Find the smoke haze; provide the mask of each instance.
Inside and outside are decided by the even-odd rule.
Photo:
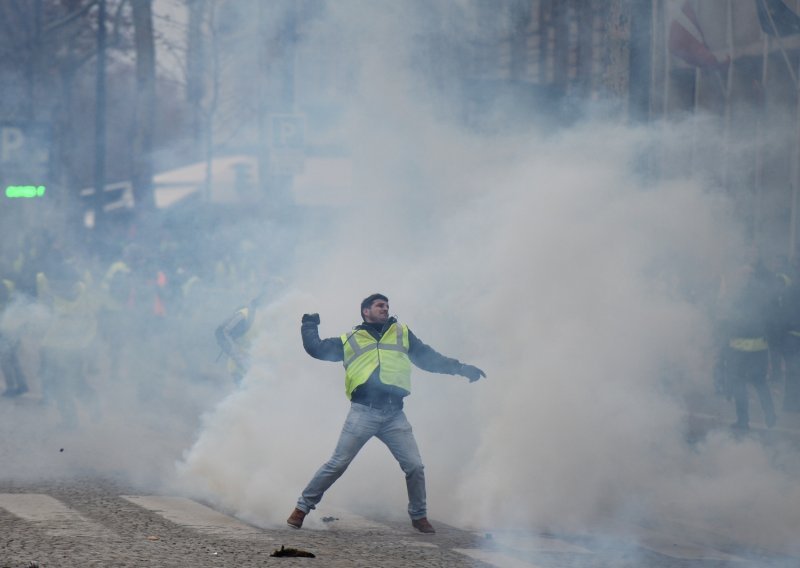
[[[776,449],[714,433],[697,445],[687,444],[687,400],[695,393],[710,393],[713,358],[710,315],[719,276],[732,266],[745,241],[729,205],[699,166],[693,174],[677,159],[688,140],[707,134],[702,122],[646,129],[592,116],[564,129],[519,128],[512,134],[478,134],[440,116],[444,101],[422,95],[406,58],[416,21],[362,5],[360,19],[338,4],[329,18],[357,38],[368,20],[373,34],[364,41],[357,94],[348,115],[355,175],[353,197],[331,212],[326,224],[304,227],[287,296],[277,299],[264,315],[257,350],[261,362],[247,379],[247,386],[206,417],[204,429],[180,466],[181,475],[220,504],[260,523],[282,523],[307,480],[331,453],[347,409],[340,366],[311,360],[302,350],[298,330],[302,312],[321,312],[321,336],[335,336],[358,322],[357,305],[366,294],[380,290],[390,297],[392,312],[439,351],[486,369],[489,378],[472,385],[460,377],[436,376],[417,370],[407,410],[426,462],[431,515],[467,527],[577,528],[667,518],[724,523],[748,542],[787,545],[798,520],[798,492],[789,473],[776,465]],[[385,448],[373,440],[322,501],[391,517],[402,517],[406,503],[401,473]],[[663,176],[656,182],[646,162],[661,150]]]
[[[755,544],[796,548],[794,530],[800,523],[800,493],[792,473],[796,457],[788,450],[713,432],[699,443],[688,443],[687,399],[713,393],[711,312],[719,276],[731,268],[746,241],[729,203],[699,163],[692,172],[677,158],[690,139],[706,134],[702,122],[646,127],[621,124],[602,108],[586,108],[572,125],[551,129],[551,117],[526,117],[510,131],[464,127],[443,91],[427,89],[416,73],[419,58],[414,31],[424,24],[418,11],[363,2],[335,2],[302,40],[312,46],[332,34],[349,39],[340,49],[357,63],[353,95],[341,121],[351,150],[354,182],[337,204],[298,220],[294,240],[247,226],[244,237],[273,246],[245,253],[257,264],[266,255],[282,268],[256,323],[252,367],[240,388],[170,376],[153,397],[132,408],[124,389],[98,401],[111,422],[49,439],[47,426],[20,408],[0,419],[21,442],[7,453],[26,457],[8,468],[9,476],[102,469],[201,498],[260,526],[282,525],[307,481],[332,452],[348,408],[341,365],[312,360],[303,350],[299,330],[302,313],[320,312],[322,337],[337,336],[359,322],[360,299],[379,291],[389,296],[391,312],[439,352],[483,368],[489,377],[471,385],[465,378],[413,371],[413,393],[405,403],[427,470],[429,516],[464,527],[577,530],[664,519],[725,524],[730,531]],[[373,439],[320,503],[380,517],[403,519],[407,503],[402,473],[386,448]],[[207,326],[210,340],[220,318],[255,291],[221,297],[209,289],[206,319],[185,324]],[[474,33],[469,2],[456,2],[441,27],[455,33]],[[506,118],[517,110],[511,106],[491,110]],[[51,454],[72,443],[55,464]]]

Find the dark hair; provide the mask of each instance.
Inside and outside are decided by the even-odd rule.
[[[374,293],[363,300],[361,304],[361,309],[360,313],[363,320],[363,310],[370,308],[375,300],[383,300],[387,302],[389,301],[388,297],[382,294],[378,293]]]

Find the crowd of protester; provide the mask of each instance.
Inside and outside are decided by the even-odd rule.
[[[247,367],[246,347],[258,304],[269,295],[268,282],[277,280],[267,271],[259,245],[238,235],[227,239],[187,239],[162,231],[149,231],[144,238],[135,234],[117,235],[90,246],[67,242],[47,232],[22,234],[15,242],[5,238],[0,262],[0,372],[4,381],[3,398],[36,397],[56,408],[64,425],[75,426],[83,414],[99,414],[97,391],[132,385],[140,402],[158,397],[167,375],[191,381],[240,382]],[[760,418],[769,429],[777,424],[782,413],[800,413],[800,267],[783,259],[767,263],[755,249],[747,250],[739,269],[720,277],[712,308],[717,352],[713,379],[716,393],[732,401],[737,416],[733,428],[742,432],[750,429],[750,386],[760,402]]]
[[[15,243],[5,240],[0,265],[0,370],[6,385],[1,395],[7,399],[36,398],[55,408],[64,427],[75,427],[84,416],[96,416],[102,411],[97,403],[99,390],[132,387],[141,402],[158,396],[167,374],[191,381],[231,381],[213,334],[215,329],[230,311],[264,289],[268,279],[263,262],[253,262],[255,245],[245,239],[201,242],[202,237],[183,243],[164,230],[143,238],[132,235],[110,239],[90,247],[66,242],[47,232],[24,234]]]

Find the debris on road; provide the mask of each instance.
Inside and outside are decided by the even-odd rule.
[[[286,548],[283,544],[279,551],[277,549],[270,554],[271,557],[302,557],[315,558],[315,555],[313,553],[299,549],[293,548]]]

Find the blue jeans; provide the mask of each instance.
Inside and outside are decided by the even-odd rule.
[[[370,438],[375,436],[385,444],[397,460],[405,475],[409,501],[408,512],[412,520],[426,517],[426,497],[424,468],[411,426],[402,410],[380,410],[356,403],[352,403],[332,457],[320,468],[303,491],[297,503],[297,508],[307,513],[314,508],[321,500],[325,491],[342,475],[356,455]]]

